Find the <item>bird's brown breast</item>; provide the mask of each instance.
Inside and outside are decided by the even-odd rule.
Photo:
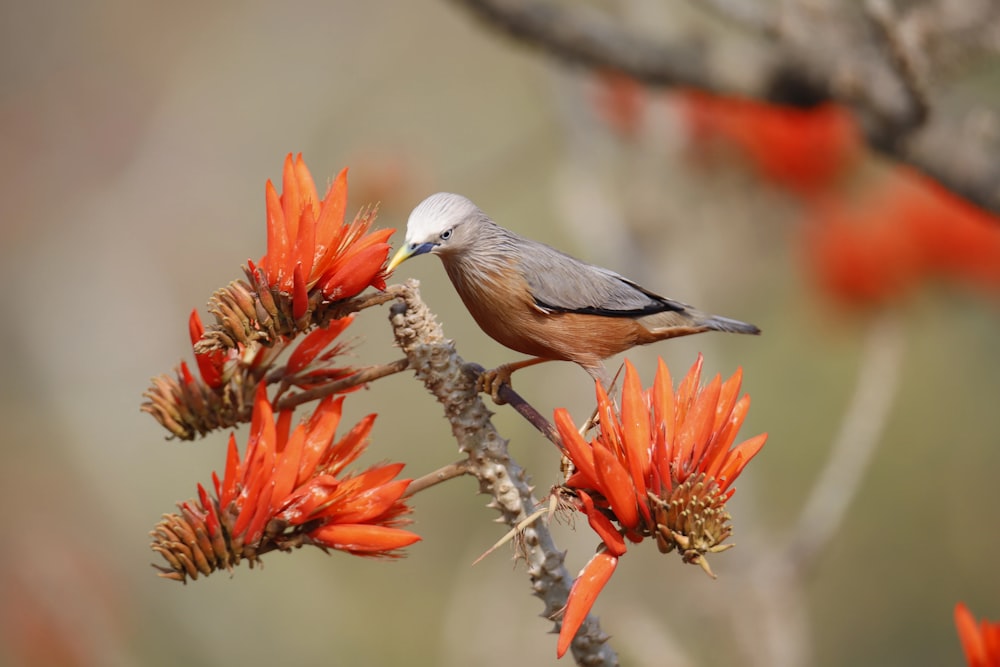
[[[648,332],[633,319],[584,314],[545,312],[536,306],[527,283],[517,268],[512,266],[491,270],[465,266],[462,262],[444,260],[445,267],[452,282],[466,307],[482,330],[495,340],[516,351],[542,358],[573,361],[585,366],[593,366],[603,359],[642,343]]]

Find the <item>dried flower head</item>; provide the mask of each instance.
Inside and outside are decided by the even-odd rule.
[[[143,394],[146,400],[139,409],[150,414],[176,438],[190,440],[220,428],[227,428],[249,420],[255,393],[260,383],[280,385],[279,394],[292,386],[309,389],[326,386],[335,389],[334,383],[352,374],[353,369],[335,365],[335,358],[344,351],[345,346],[334,341],[353,322],[353,316],[331,321],[326,327],[316,329],[303,338],[289,356],[286,366],[276,368],[273,363],[283,351],[291,346],[292,340],[282,336],[271,346],[238,344],[232,349],[202,349],[198,344],[203,341],[204,330],[197,312],[193,310],[189,320],[189,329],[200,378],[194,376],[185,362],[181,362],[173,376],[163,375],[153,378],[151,387]],[[355,386],[341,389],[339,394],[354,390]]]
[[[418,541],[421,537],[401,528],[410,510],[402,497],[411,480],[395,478],[404,466],[400,463],[383,464],[356,474],[342,475],[344,468],[364,452],[375,415],[369,415],[338,441],[333,440],[340,420],[343,397],[323,399],[310,418],[291,430],[292,411],[281,411],[275,415],[263,384],[256,391],[249,441],[241,461],[234,435],[230,437],[225,473],[221,480],[213,472],[214,496],[198,485],[198,499],[178,504],[179,513],[165,515],[153,531],[151,548],[162,555],[168,565],[154,565],[163,577],[184,582],[220,569],[230,569],[245,558],[253,566],[262,554],[277,549],[286,551],[308,544],[365,556],[400,557],[399,550]]]
[[[620,412],[608,397],[600,383],[596,383],[600,431],[589,443],[580,435],[566,410],[559,408],[554,420],[575,470],[563,487],[577,498],[577,506],[603,541],[599,550],[574,583],[564,615],[557,651],[561,658],[597,596],[610,577],[626,549],[626,539],[635,543],[652,536],[663,553],[677,550],[685,562],[698,564],[712,577],[705,555],[725,550],[733,545],[723,544],[732,532],[725,504],[733,494],[732,482],[766,442],[766,433],[731,447],[749,409],[749,395],[738,398],[742,374],[739,370],[724,384],[718,376],[705,386],[699,384],[703,360],[701,355],[674,392],[667,366],[660,360],[653,388],[643,391],[635,368],[627,360]]]

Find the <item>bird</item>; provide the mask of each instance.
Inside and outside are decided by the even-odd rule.
[[[481,329],[499,343],[532,358],[502,365],[479,376],[478,389],[489,393],[500,404],[498,392],[514,371],[546,361],[557,360],[576,362],[607,389],[611,380],[602,360],[638,345],[712,330],[744,334],[760,334],[759,327],[734,319],[708,314],[681,302],[658,295],[614,271],[579,260],[548,245],[524,237],[500,226],[465,196],[444,192],[431,195],[416,206],[408,218],[404,242],[387,265],[388,274],[409,258],[425,254],[437,254],[461,300]]]

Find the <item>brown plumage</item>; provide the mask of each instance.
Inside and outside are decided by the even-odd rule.
[[[497,225],[468,199],[456,194],[438,193],[421,202],[409,216],[405,242],[390,262],[390,271],[411,256],[427,253],[437,254],[467,309],[483,331],[503,345],[536,358],[502,366],[486,382],[495,398],[499,383],[508,380],[511,371],[546,360],[574,361],[607,386],[609,379],[602,360],[637,345],[712,330],[751,334],[760,333],[758,328],[750,324],[704,313],[687,305],[653,293],[614,272],[581,261],[541,243],[517,235]]]

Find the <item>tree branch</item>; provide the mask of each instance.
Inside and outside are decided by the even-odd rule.
[[[456,0],[480,20],[519,41],[566,62],[590,68],[606,68],[620,71],[651,86],[689,86],[715,93],[746,96],[772,103],[790,104],[777,81],[792,79],[809,92],[809,103],[836,102],[853,110],[869,147],[887,157],[912,166],[960,196],[995,213],[1000,213],[1000,162],[994,159],[1000,151],[1000,139],[965,119],[948,118],[930,113],[931,103],[918,83],[913,67],[887,18],[891,14],[884,4],[869,2],[867,20],[876,30],[859,31],[848,17],[802,15],[813,20],[783,21],[777,27],[765,19],[740,21],[745,13],[727,12],[729,22],[744,22],[749,32],[772,35],[767,45],[772,57],[760,60],[761,75],[745,81],[711,65],[710,41],[704,39],[673,43],[656,40],[624,28],[594,12],[532,0]],[[821,52],[816,46],[819,35],[840,39]],[[976,114],[988,113],[981,109],[973,109]]]

